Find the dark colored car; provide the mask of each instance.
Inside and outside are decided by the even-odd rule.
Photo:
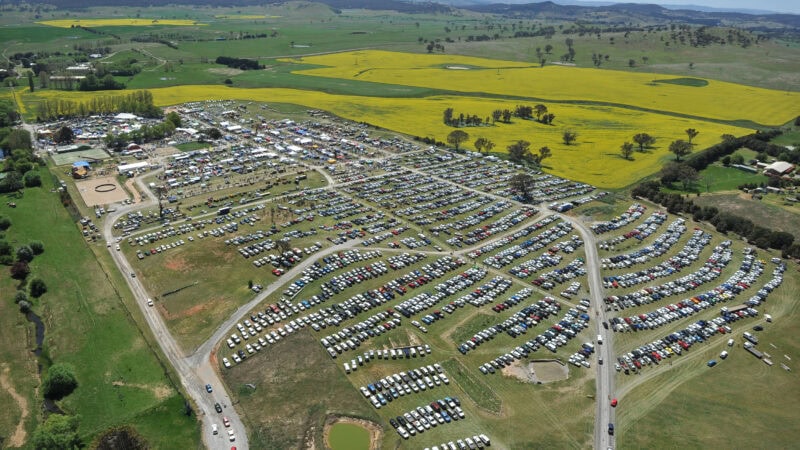
[[[215,403],[214,407],[217,413],[221,413],[222,412],[222,408],[220,404],[219,403]]]

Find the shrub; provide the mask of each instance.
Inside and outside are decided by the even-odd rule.
[[[14,297],[14,301],[17,305],[18,304],[23,301],[27,301],[29,299],[28,298],[27,294],[23,291],[17,291]]]
[[[26,278],[30,272],[30,269],[28,263],[24,261],[18,261],[11,266],[10,273],[12,278],[16,279],[21,280]]]
[[[44,244],[40,241],[30,241],[29,246],[34,254],[35,255],[39,255],[43,253],[44,251]]]
[[[43,280],[39,278],[34,278],[30,283],[30,295],[34,298],[38,298],[42,295],[47,292],[47,287]]]
[[[6,230],[11,226],[11,222],[9,218],[5,216],[0,216],[0,230]]]
[[[74,391],[78,386],[78,382],[75,376],[73,368],[68,365],[59,363],[51,366],[48,370],[42,384],[45,398],[60,400]]]

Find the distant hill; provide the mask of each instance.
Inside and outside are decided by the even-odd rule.
[[[483,13],[497,14],[513,18],[575,21],[582,20],[589,22],[615,24],[630,23],[667,24],[676,22],[710,26],[738,26],[753,29],[763,29],[790,28],[800,31],[800,15],[786,14],[750,14],[742,12],[728,12],[705,7],[703,11],[669,8],[653,4],[641,4],[627,3],[607,4],[601,1],[588,7],[589,2],[574,1],[572,5],[557,4],[551,1],[532,3],[488,3],[484,0],[446,0],[442,3],[393,0],[317,0],[335,11],[343,9],[362,9],[395,11],[413,14],[444,14],[453,13],[456,7],[443,4],[450,3],[462,9]],[[172,4],[199,5],[239,6],[288,3],[283,0],[147,0],[148,6],[163,6]],[[48,4],[67,9],[82,9],[93,6],[142,6],[142,0],[47,0]],[[13,0],[7,3],[27,3],[26,0]]]
[[[784,14],[749,14],[733,12],[707,11],[697,11],[685,9],[670,9],[654,4],[621,3],[604,6],[561,5],[550,1],[522,4],[504,4],[500,3],[464,5],[460,8],[477,12],[499,14],[509,17],[517,17],[523,19],[584,20],[592,22],[622,23],[635,22],[658,24],[677,22],[710,26],[745,26],[749,28],[772,28],[787,27],[800,30],[800,15]]]

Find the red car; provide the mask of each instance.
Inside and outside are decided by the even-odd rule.
[[[616,407],[618,403],[618,400],[615,398],[611,400],[611,405],[612,407]]]
[[[230,421],[228,417],[223,417],[223,423],[225,427],[230,427]]]

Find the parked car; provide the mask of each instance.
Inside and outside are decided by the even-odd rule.
[[[222,408],[220,404],[219,403],[215,403],[214,407],[217,413],[221,413],[222,412]]]

